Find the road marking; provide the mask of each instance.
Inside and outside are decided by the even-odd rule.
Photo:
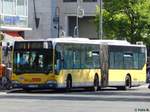
[[[0,95],[6,95],[8,93],[4,92],[0,92]]]

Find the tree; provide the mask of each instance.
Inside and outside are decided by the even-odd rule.
[[[103,24],[104,38],[113,39],[126,39],[132,43],[136,43],[138,41],[143,41],[148,45],[150,45],[150,15],[149,10],[150,12],[150,0],[103,0],[104,4],[103,15]],[[100,9],[98,5],[97,8],[97,15],[95,21],[97,26],[97,30],[100,30],[98,29],[99,21],[99,11]]]

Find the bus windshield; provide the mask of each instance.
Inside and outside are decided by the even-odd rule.
[[[35,49],[35,50],[30,49],[28,50],[24,50],[26,51],[20,50],[15,50],[14,53],[14,57],[13,68],[14,72],[18,74],[25,73],[46,73],[46,74],[50,72],[51,70],[52,72],[52,49]]]

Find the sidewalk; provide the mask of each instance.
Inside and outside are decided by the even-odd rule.
[[[0,95],[6,95],[7,93],[8,92],[0,91]]]
[[[149,86],[149,84],[145,84],[143,85],[142,85],[136,88],[148,88]]]

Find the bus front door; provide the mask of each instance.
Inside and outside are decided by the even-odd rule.
[[[107,87],[108,85],[108,46],[106,45],[100,45],[100,57],[101,61],[100,59],[101,63],[101,87]]]

